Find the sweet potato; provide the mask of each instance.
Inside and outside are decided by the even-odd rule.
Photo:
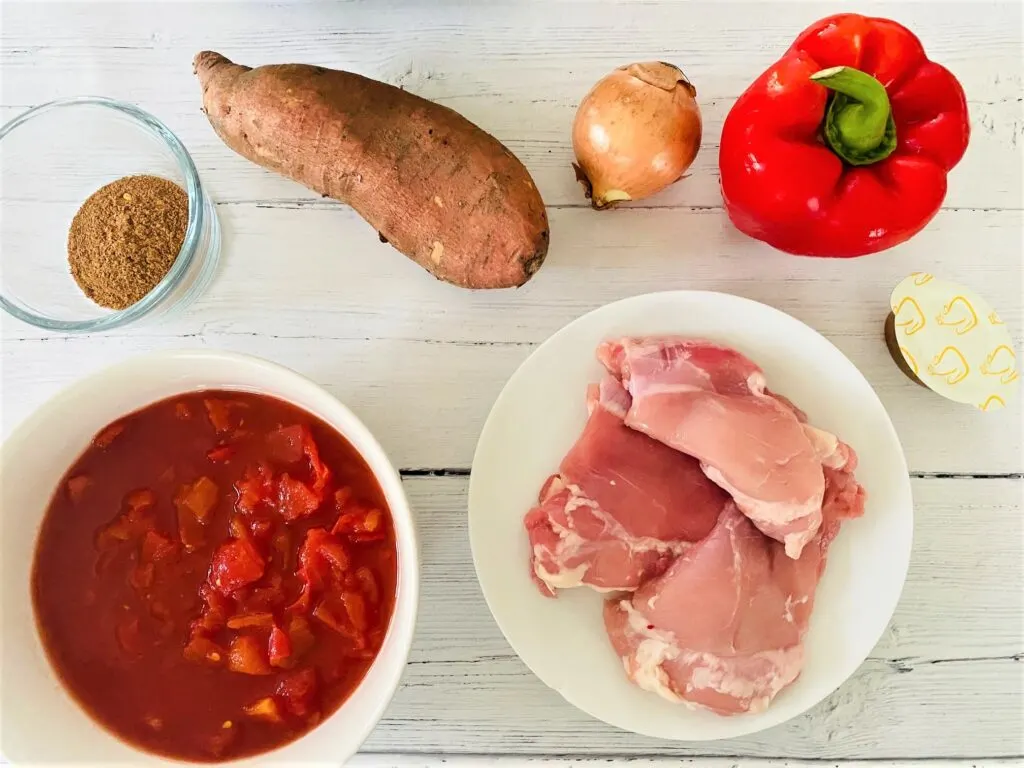
[[[388,242],[438,278],[465,288],[502,288],[523,285],[543,263],[548,249],[549,231],[544,204],[526,168],[502,143],[451,109],[389,85],[353,73],[300,64],[269,65],[253,69],[237,65],[215,52],[198,53],[193,65],[202,87],[204,111],[217,134],[234,151],[262,166],[353,207]]]

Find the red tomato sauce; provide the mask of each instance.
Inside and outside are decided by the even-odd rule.
[[[33,599],[40,635],[53,665],[72,695],[101,723],[124,740],[149,751],[192,761],[220,761],[267,751],[299,737],[340,706],[361,681],[380,648],[393,611],[397,586],[397,552],[390,514],[379,485],[361,456],[341,435],[313,416],[273,397],[208,390],[155,403],[104,428],[66,474],[51,501],[39,533],[32,578]]]

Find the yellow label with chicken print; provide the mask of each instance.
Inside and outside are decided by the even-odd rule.
[[[912,274],[899,283],[890,295],[890,306],[893,313],[897,347],[910,369],[930,389],[954,401],[971,404],[983,411],[994,411],[1004,407],[1019,385],[1020,376],[1016,353],[1007,327],[994,310],[982,297],[965,287],[922,272]]]

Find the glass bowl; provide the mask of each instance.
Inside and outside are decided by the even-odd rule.
[[[134,105],[102,97],[87,96],[49,102],[25,112],[0,128],[0,304],[10,315],[39,328],[70,333],[103,331],[128,326],[182,309],[203,292],[215,272],[220,246],[220,231],[214,205],[202,187],[194,163],[181,141],[159,120]],[[83,202],[99,188],[122,177],[139,174],[160,176],[176,183],[187,192],[189,209],[185,240],[170,270],[148,294],[125,310],[109,310],[87,298],[71,275],[67,257],[67,234],[73,218]]]

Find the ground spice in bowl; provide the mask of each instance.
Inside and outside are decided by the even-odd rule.
[[[149,175],[134,175],[119,179],[99,189],[85,201],[73,219],[68,236],[68,258],[72,275],[83,292],[99,306],[119,310],[130,307],[152,290],[168,272],[176,259],[184,241],[188,219],[188,196],[182,188],[169,180]]]

